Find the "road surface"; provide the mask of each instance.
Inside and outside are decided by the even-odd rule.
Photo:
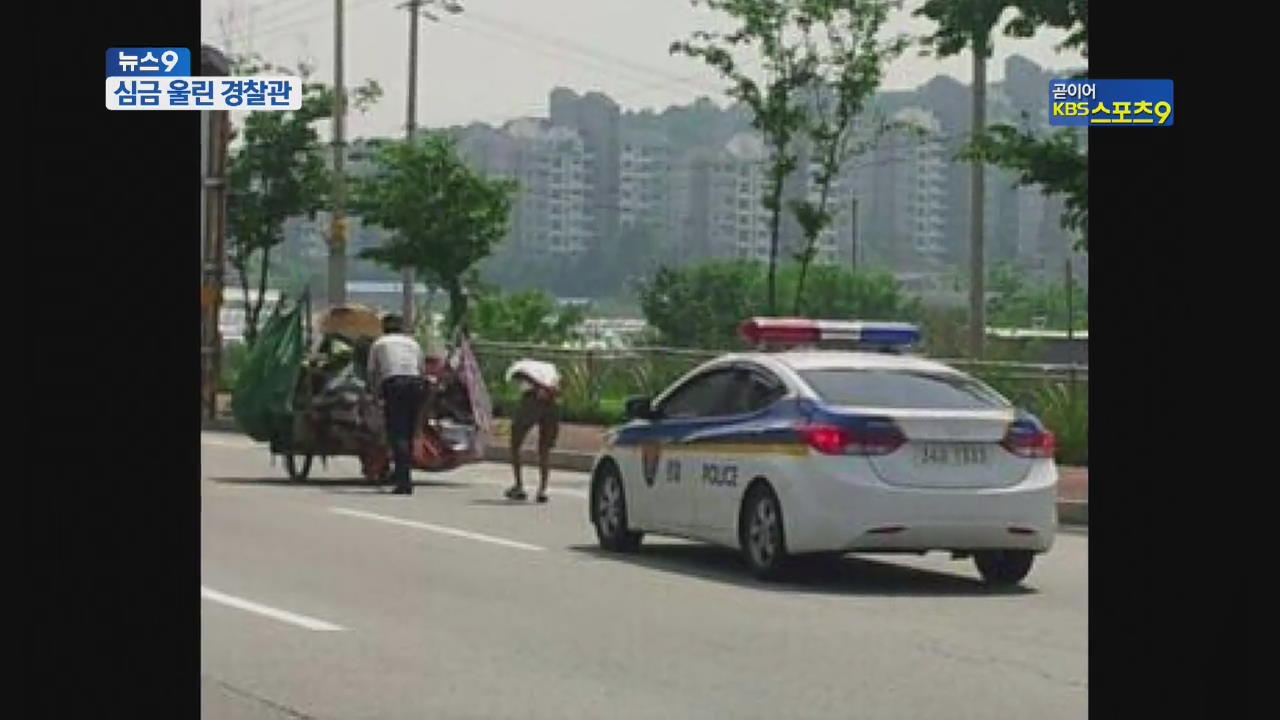
[[[846,559],[808,564],[785,584],[763,584],[749,577],[734,552],[682,541],[648,538],[635,557],[601,553],[586,517],[586,475],[555,471],[550,504],[511,503],[500,496],[510,471],[501,465],[476,465],[443,474],[417,475],[414,496],[394,496],[360,484],[355,461],[340,459],[315,467],[314,482],[293,485],[263,447],[235,434],[202,434],[201,703],[205,719],[670,718],[1078,719],[1087,717],[1087,532],[1065,531],[1018,591],[991,592],[979,584],[972,563],[943,556]]]

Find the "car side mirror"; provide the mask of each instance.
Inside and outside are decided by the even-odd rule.
[[[627,421],[638,419],[651,420],[657,419],[658,414],[652,405],[652,398],[645,396],[637,396],[626,399],[624,409],[624,414]]]

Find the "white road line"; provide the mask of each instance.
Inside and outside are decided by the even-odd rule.
[[[232,607],[268,617],[315,631],[340,631],[344,629],[340,626],[320,620],[263,605],[232,596],[201,586],[201,597],[219,603]]]
[[[373,520],[408,527],[495,544],[512,548],[533,551],[542,551],[546,548],[530,544],[432,524],[408,520],[356,510],[335,507],[329,509],[334,513]]]

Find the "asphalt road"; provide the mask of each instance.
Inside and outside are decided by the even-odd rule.
[[[442,474],[417,476],[414,496],[395,496],[361,485],[354,461],[339,459],[316,469],[314,482],[291,484],[264,448],[236,435],[202,434],[202,716],[207,719],[362,718],[839,718],[979,720],[1085,718],[1087,713],[1087,532],[1064,532],[1018,591],[991,592],[979,584],[972,563],[942,556],[843,559],[810,564],[782,585],[751,580],[734,552],[681,541],[647,538],[639,555],[619,556],[599,552],[585,509],[586,475],[555,471],[550,504],[511,503],[500,497],[510,471],[498,465],[477,465]]]

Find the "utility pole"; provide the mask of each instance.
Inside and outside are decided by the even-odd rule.
[[[1073,325],[1073,283],[1072,262],[1069,255],[1065,262],[1065,275],[1066,287],[1067,321],[1068,326],[1067,333],[1069,348],[1074,338]]]
[[[984,184],[984,162],[976,157],[971,164],[970,316],[970,351],[973,359],[981,359],[984,353],[985,325],[985,280],[983,243],[985,199]],[[972,136],[976,142],[985,129],[986,73],[986,57],[989,38],[981,31],[973,39],[973,117]]]
[[[1068,356],[1070,368],[1069,373],[1069,396],[1072,402],[1075,401],[1076,379],[1075,367],[1077,363],[1074,339],[1073,285],[1072,260],[1068,251],[1065,267],[1067,314],[1067,340]]]
[[[409,58],[406,136],[407,143],[414,143],[416,134],[416,111],[419,15],[422,14],[434,22],[440,21],[437,17],[422,10],[423,5],[435,5],[439,0],[407,0],[398,7],[408,9],[410,17]],[[402,269],[402,313],[405,325],[411,332],[414,327],[415,304],[415,274],[412,266]],[[461,13],[463,7],[453,0],[444,0],[440,4],[447,11],[453,14]]]
[[[856,196],[851,199],[851,233],[852,255],[852,269],[856,272],[859,268],[859,250],[857,233],[858,213],[858,201]]]
[[[411,144],[415,141],[418,48],[419,12],[423,0],[410,0],[401,7],[408,7],[410,20],[408,83],[406,141]],[[407,267],[402,270],[402,313],[406,329],[413,332],[414,324],[414,271],[412,267]]]
[[[345,157],[345,89],[343,79],[343,0],[335,0],[335,74],[334,85],[335,99],[333,113],[333,163],[334,167],[333,204],[331,215],[331,231],[329,249],[328,284],[328,301],[332,308],[346,303],[346,226],[345,207],[346,195],[344,161]]]

